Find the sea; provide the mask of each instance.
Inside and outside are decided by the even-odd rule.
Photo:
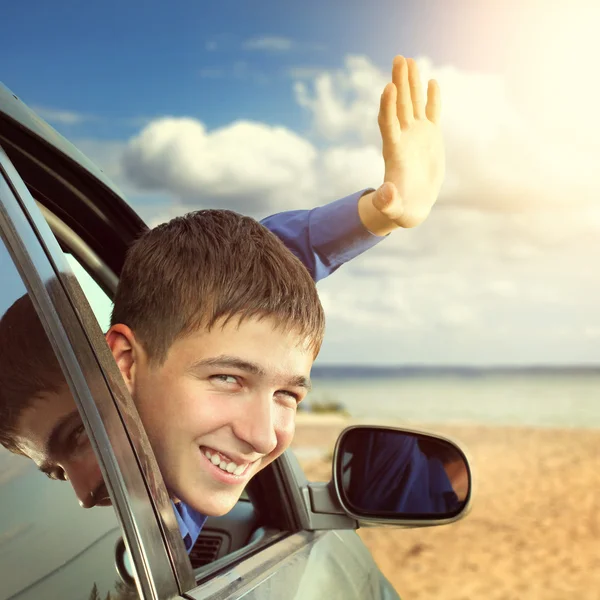
[[[480,424],[500,426],[524,426],[557,428],[600,428],[600,368],[458,369],[378,369],[343,367],[314,367],[312,377],[313,388],[305,402],[304,410],[310,410],[312,405],[337,404],[355,418],[438,424]]]

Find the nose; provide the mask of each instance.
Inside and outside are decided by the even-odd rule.
[[[263,455],[268,455],[276,448],[278,443],[274,413],[274,403],[271,395],[263,393],[256,393],[252,398],[249,406],[246,404],[237,416],[234,426],[234,433],[237,438],[245,442],[251,446],[254,452]]]
[[[82,508],[90,508],[96,505],[98,499],[94,493],[103,485],[103,481],[99,466],[95,459],[91,457],[87,460],[74,461],[62,466]]]

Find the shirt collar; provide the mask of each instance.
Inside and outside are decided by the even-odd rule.
[[[179,528],[188,554],[192,550],[208,517],[198,512],[183,502],[177,503],[172,503]]]

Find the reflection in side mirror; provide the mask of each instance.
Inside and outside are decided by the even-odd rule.
[[[471,491],[471,476],[468,463],[464,455],[456,445],[436,436],[392,428],[356,426],[346,429],[338,440],[335,459],[334,482],[342,505],[349,514],[359,519],[380,519],[439,520],[453,518],[460,514],[467,505]]]

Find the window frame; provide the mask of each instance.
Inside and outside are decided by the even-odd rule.
[[[159,600],[178,597],[182,590],[196,585],[188,562],[180,560],[178,555],[185,552],[168,496],[160,491],[165,489],[153,455],[133,446],[127,430],[140,429],[137,412],[127,392],[95,318],[72,273],[59,245],[21,178],[4,151],[0,146],[0,234],[29,294],[52,344],[81,414],[96,455],[135,568],[141,597]],[[150,447],[142,428],[138,439]],[[150,494],[149,485],[154,487],[154,494]]]

